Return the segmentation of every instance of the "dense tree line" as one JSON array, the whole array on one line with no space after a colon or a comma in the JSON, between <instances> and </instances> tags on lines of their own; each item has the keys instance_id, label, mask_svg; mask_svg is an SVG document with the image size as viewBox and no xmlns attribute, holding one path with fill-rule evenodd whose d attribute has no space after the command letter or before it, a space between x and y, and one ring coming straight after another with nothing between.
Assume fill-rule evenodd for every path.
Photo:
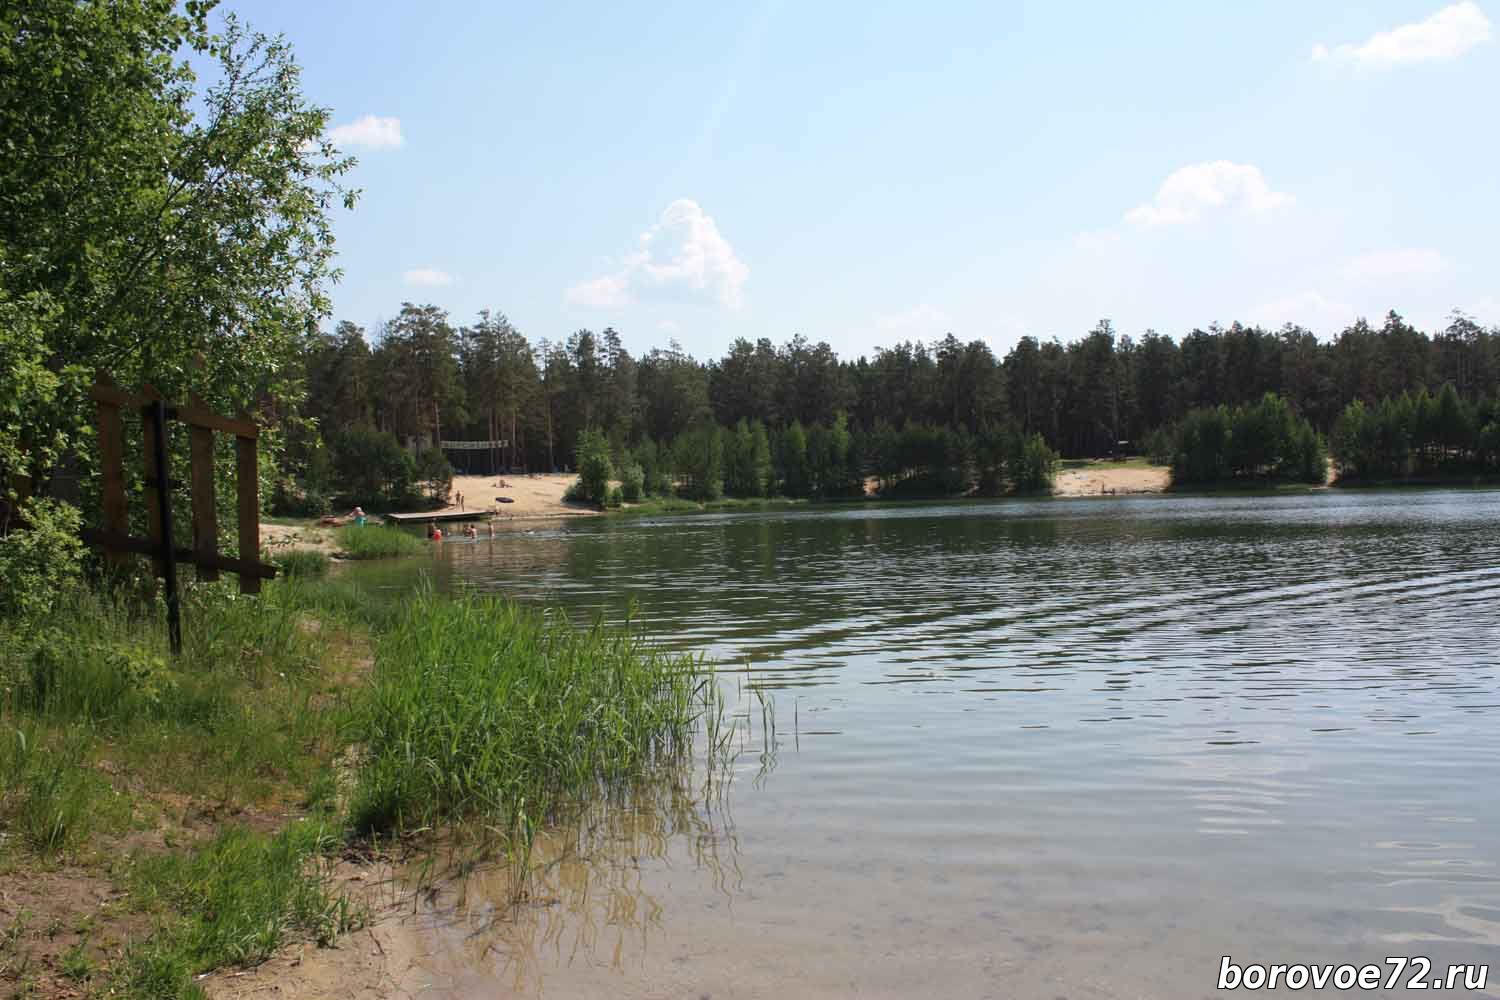
<instances>
[{"instance_id":1,"label":"dense tree line","mask_svg":"<svg viewBox=\"0 0 1500 1000\"><path fill-rule=\"evenodd\" d=\"M580 330L563 340L531 342L501 314L485 312L469 325L457 324L437 307L405 303L397 316L371 333L345 322L320 337L305 359L312 431L302 437L301 459L314 467L317 441L335 444L338 432L364 426L415 447L443 437L507 441L504 452L483 457L487 468L576 469L582 433L597 429L607 444L614 472L640 468L644 493L676 486L688 495L848 496L871 476L890 492L953 492L1033 487L1050 451L1071 457L1101 457L1119 450L1161 452L1164 463L1178 457L1184 428L1202 449L1215 421L1226 426L1268 417L1263 400L1272 393L1286 409L1300 458L1257 464L1259 456L1226 451L1212 462L1230 477L1284 475L1307 479L1315 456L1305 430L1327 438L1351 401L1377 407L1382 400L1451 383L1459 398L1473 403L1500 395L1500 333L1457 313L1445 329L1429 336L1391 312L1378 327L1360 320L1328 342L1295 325L1276 331L1238 324L1192 331L1178 339L1150 331L1138 338L1118 334L1107 320L1076 340L1024 338L1001 358L983 341L902 342L850 361L800 335L785 342L736 340L719 360L699 361L673 343L632 357L615 329Z\"/></svg>"},{"instance_id":2,"label":"dense tree line","mask_svg":"<svg viewBox=\"0 0 1500 1000\"><path fill-rule=\"evenodd\" d=\"M1349 403L1336 421L1331 438L1331 447L1338 464L1341 480L1389 480L1460 475L1492 475L1500 473L1500 399L1490 396L1471 401L1464 398L1452 383L1446 383L1435 397L1424 390L1383 399L1376 405L1368 407L1362 399Z\"/></svg>"},{"instance_id":3,"label":"dense tree line","mask_svg":"<svg viewBox=\"0 0 1500 1000\"><path fill-rule=\"evenodd\" d=\"M1273 480L1320 484L1327 480L1328 458L1323 439L1306 418L1295 415L1284 399L1269 392L1256 403L1231 407L1222 405L1191 410L1175 429L1171 464L1172 480L1175 485L1216 484L1234 480L1261 481Z\"/></svg>"}]
</instances>

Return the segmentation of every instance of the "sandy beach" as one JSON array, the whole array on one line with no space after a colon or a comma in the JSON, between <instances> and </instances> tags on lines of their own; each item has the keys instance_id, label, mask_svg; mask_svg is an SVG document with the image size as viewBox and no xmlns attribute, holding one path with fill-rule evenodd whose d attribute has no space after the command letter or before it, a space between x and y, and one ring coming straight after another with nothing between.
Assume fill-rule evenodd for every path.
<instances>
[{"instance_id":1,"label":"sandy beach","mask_svg":"<svg viewBox=\"0 0 1500 1000\"><path fill-rule=\"evenodd\" d=\"M1100 462L1073 469L1063 469L1056 477L1053 492L1056 496L1073 497L1112 495L1148 494L1165 492L1170 482L1170 470L1164 466L1143 467Z\"/></svg>"},{"instance_id":2,"label":"sandy beach","mask_svg":"<svg viewBox=\"0 0 1500 1000\"><path fill-rule=\"evenodd\" d=\"M450 498L456 502L443 510L456 511L460 509L456 501L461 493L464 498L463 510L488 510L500 517L510 519L551 517L597 516L600 512L586 505L564 502L563 495L577 477L574 473L496 476L458 475L454 477ZM510 499L509 503L499 502L500 497Z\"/></svg>"}]
</instances>

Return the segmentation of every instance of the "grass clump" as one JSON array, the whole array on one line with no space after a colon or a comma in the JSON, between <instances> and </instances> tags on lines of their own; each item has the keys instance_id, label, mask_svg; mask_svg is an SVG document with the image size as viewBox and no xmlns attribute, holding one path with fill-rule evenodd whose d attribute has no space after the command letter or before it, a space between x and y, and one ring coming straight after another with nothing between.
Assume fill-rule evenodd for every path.
<instances>
[{"instance_id":1,"label":"grass clump","mask_svg":"<svg viewBox=\"0 0 1500 1000\"><path fill-rule=\"evenodd\" d=\"M321 551L313 549L289 549L274 556L273 561L280 570L284 577L320 577L326 575L329 567L329 560L326 554Z\"/></svg>"},{"instance_id":2,"label":"grass clump","mask_svg":"<svg viewBox=\"0 0 1500 1000\"><path fill-rule=\"evenodd\" d=\"M377 644L375 681L353 724L367 755L350 808L356 830L400 832L471 817L504 831L524 830L553 814L561 803L642 774L651 764L688 751L693 723L716 689L697 659L659 651L628 630L576 629L562 617L549 617L493 597L471 594L449 600L429 593L412 598Z\"/></svg>"},{"instance_id":3,"label":"grass clump","mask_svg":"<svg viewBox=\"0 0 1500 1000\"><path fill-rule=\"evenodd\" d=\"M200 997L192 979L197 973L228 965L249 966L265 960L291 938L309 938L321 945L331 944L338 935L362 925L367 914L345 894L330 890L326 862L341 841L333 831L319 823L301 822L271 836L231 827L196 851L139 858L127 878L132 906L158 915L158 931L131 949L114 975L116 991L127 997Z\"/></svg>"},{"instance_id":4,"label":"grass clump","mask_svg":"<svg viewBox=\"0 0 1500 1000\"><path fill-rule=\"evenodd\" d=\"M45 859L81 846L96 829L122 830L129 818L129 807L89 764L95 741L86 727L71 727L55 732L30 724L0 732L0 825L20 838L26 849Z\"/></svg>"},{"instance_id":5,"label":"grass clump","mask_svg":"<svg viewBox=\"0 0 1500 1000\"><path fill-rule=\"evenodd\" d=\"M337 531L336 540L340 555L346 558L358 560L395 557L419 554L426 549L422 539L399 528L380 525L345 525Z\"/></svg>"}]
</instances>

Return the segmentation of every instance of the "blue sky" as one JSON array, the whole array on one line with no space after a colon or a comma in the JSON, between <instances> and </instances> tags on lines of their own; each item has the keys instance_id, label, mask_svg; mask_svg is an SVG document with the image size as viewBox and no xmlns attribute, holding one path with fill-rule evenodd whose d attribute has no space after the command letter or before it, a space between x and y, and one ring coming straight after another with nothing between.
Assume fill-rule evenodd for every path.
<instances>
[{"instance_id":1,"label":"blue sky","mask_svg":"<svg viewBox=\"0 0 1500 1000\"><path fill-rule=\"evenodd\" d=\"M1500 82L1499 2L1203 3L704 4L230 2L256 28L288 35L304 67L305 92L333 110L334 139L359 158L360 206L336 218L344 280L334 291L335 317L372 326L408 299L445 306L462 323L484 307L502 310L533 340L613 325L637 353L673 338L699 357L719 356L735 336L785 338L799 332L852 357L905 338L984 338L1002 353L1022 335L1077 337L1106 316L1125 334L1152 328L1175 335L1215 321L1299 322L1328 337L1358 314L1378 318L1394 307L1425 328L1442 323L1454 307L1500 324L1500 275L1493 240L1500 209L1500 132L1494 125Z\"/></svg>"}]
</instances>

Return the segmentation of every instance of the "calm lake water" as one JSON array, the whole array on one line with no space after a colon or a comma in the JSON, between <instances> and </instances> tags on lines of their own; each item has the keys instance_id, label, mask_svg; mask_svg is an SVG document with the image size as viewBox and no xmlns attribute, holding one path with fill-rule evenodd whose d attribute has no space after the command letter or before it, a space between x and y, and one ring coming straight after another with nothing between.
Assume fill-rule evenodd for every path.
<instances>
[{"instance_id":1,"label":"calm lake water","mask_svg":"<svg viewBox=\"0 0 1500 1000\"><path fill-rule=\"evenodd\" d=\"M732 780L706 794L699 774L633 804L594 810L581 826L542 845L537 900L517 911L488 902L481 879L466 903L431 921L431 982L438 995L677 997L1198 997L1212 995L1222 954L1242 963L1368 963L1403 954L1491 966L1490 995L1500 971L1500 492L1440 491L976 503L574 522L445 548L425 567L445 586L470 586L620 621L629 607L646 630L744 671L726 676L739 716ZM416 567L356 569L381 586L407 586Z\"/></svg>"}]
</instances>

